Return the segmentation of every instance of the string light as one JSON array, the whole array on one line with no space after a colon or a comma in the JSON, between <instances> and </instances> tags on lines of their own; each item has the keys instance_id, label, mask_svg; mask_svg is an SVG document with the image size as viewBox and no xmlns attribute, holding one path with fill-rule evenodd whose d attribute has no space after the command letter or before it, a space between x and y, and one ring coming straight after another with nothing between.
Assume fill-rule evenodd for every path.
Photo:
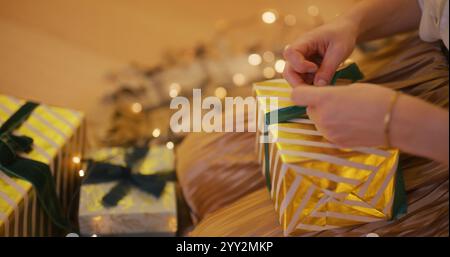
<instances>
[{"instance_id":1,"label":"string light","mask_svg":"<svg viewBox=\"0 0 450 257\"><path fill-rule=\"evenodd\" d=\"M181 91L181 87L179 83L172 83L170 86L169 94L171 98L174 98L178 96L180 91Z\"/></svg>"},{"instance_id":2,"label":"string light","mask_svg":"<svg viewBox=\"0 0 450 257\"><path fill-rule=\"evenodd\" d=\"M265 62L270 63L274 61L275 60L275 56L273 52L269 51L265 51L267 52L264 52L263 57L264 61L267 61Z\"/></svg>"},{"instance_id":3,"label":"string light","mask_svg":"<svg viewBox=\"0 0 450 257\"><path fill-rule=\"evenodd\" d=\"M170 97L173 98L177 97L178 95L178 91L176 90L171 89L169 93Z\"/></svg>"},{"instance_id":4,"label":"string light","mask_svg":"<svg viewBox=\"0 0 450 257\"><path fill-rule=\"evenodd\" d=\"M233 75L233 83L237 86L242 86L246 83L246 79L245 75L241 74L243 73L238 73Z\"/></svg>"},{"instance_id":5,"label":"string light","mask_svg":"<svg viewBox=\"0 0 450 257\"><path fill-rule=\"evenodd\" d=\"M276 22L277 18L277 14L273 11L267 11L262 14L262 19L264 23L268 24L272 24Z\"/></svg>"},{"instance_id":6,"label":"string light","mask_svg":"<svg viewBox=\"0 0 450 257\"><path fill-rule=\"evenodd\" d=\"M79 156L75 156L72 158L72 162L76 164L80 164L81 162L81 158Z\"/></svg>"},{"instance_id":7,"label":"string light","mask_svg":"<svg viewBox=\"0 0 450 257\"><path fill-rule=\"evenodd\" d=\"M281 73L283 73L286 63L285 61L280 59L281 60L277 60L274 66L274 67L276 71L276 72Z\"/></svg>"},{"instance_id":8,"label":"string light","mask_svg":"<svg viewBox=\"0 0 450 257\"><path fill-rule=\"evenodd\" d=\"M287 15L286 15L284 19L285 24L288 26L294 26L296 24L297 20L295 16L291 14Z\"/></svg>"},{"instance_id":9,"label":"string light","mask_svg":"<svg viewBox=\"0 0 450 257\"><path fill-rule=\"evenodd\" d=\"M161 134L161 130L158 128L157 128L153 130L152 135L153 137L158 138Z\"/></svg>"},{"instance_id":10,"label":"string light","mask_svg":"<svg viewBox=\"0 0 450 257\"><path fill-rule=\"evenodd\" d=\"M141 104L137 102L136 102L132 104L131 109L133 113L140 113L142 110L143 109L142 104Z\"/></svg>"},{"instance_id":11,"label":"string light","mask_svg":"<svg viewBox=\"0 0 450 257\"><path fill-rule=\"evenodd\" d=\"M307 10L307 11L310 16L317 17L320 13L320 11L318 7L313 5L311 6L309 6Z\"/></svg>"},{"instance_id":12,"label":"string light","mask_svg":"<svg viewBox=\"0 0 450 257\"><path fill-rule=\"evenodd\" d=\"M170 150L172 150L174 147L174 143L170 141L166 143L166 147Z\"/></svg>"},{"instance_id":13,"label":"string light","mask_svg":"<svg viewBox=\"0 0 450 257\"><path fill-rule=\"evenodd\" d=\"M81 169L80 171L79 169L78 175L79 173L79 177L84 177L85 175L85 171Z\"/></svg>"},{"instance_id":14,"label":"string light","mask_svg":"<svg viewBox=\"0 0 450 257\"><path fill-rule=\"evenodd\" d=\"M262 62L262 57L258 54L251 54L250 56L249 54L248 60L249 64L253 66L257 66L261 64Z\"/></svg>"},{"instance_id":15,"label":"string light","mask_svg":"<svg viewBox=\"0 0 450 257\"><path fill-rule=\"evenodd\" d=\"M227 90L223 87L218 87L217 89L216 87L215 93L214 93L216 97L221 98L219 99L224 99L227 95Z\"/></svg>"},{"instance_id":16,"label":"string light","mask_svg":"<svg viewBox=\"0 0 450 257\"><path fill-rule=\"evenodd\" d=\"M276 74L275 70L271 67L267 67L263 70L263 74L265 78L269 79L273 78Z\"/></svg>"}]
</instances>

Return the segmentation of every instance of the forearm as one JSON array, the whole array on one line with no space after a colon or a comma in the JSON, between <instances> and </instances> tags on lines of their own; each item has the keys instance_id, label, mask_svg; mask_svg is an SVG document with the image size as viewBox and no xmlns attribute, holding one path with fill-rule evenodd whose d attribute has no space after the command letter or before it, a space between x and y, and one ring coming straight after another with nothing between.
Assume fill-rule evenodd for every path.
<instances>
[{"instance_id":1,"label":"forearm","mask_svg":"<svg viewBox=\"0 0 450 257\"><path fill-rule=\"evenodd\" d=\"M393 111L391 127L391 140L393 145L405 152L412 154L429 158L440 162L447 165L449 164L449 115L448 111L435 106L410 96L401 95Z\"/></svg>"},{"instance_id":2,"label":"forearm","mask_svg":"<svg viewBox=\"0 0 450 257\"><path fill-rule=\"evenodd\" d=\"M354 24L358 38L358 42L372 40L393 35L398 33L410 31L418 28L420 23L421 11L417 0L365 0L359 2L357 5L341 16L341 19L345 19L350 21Z\"/></svg>"}]
</instances>

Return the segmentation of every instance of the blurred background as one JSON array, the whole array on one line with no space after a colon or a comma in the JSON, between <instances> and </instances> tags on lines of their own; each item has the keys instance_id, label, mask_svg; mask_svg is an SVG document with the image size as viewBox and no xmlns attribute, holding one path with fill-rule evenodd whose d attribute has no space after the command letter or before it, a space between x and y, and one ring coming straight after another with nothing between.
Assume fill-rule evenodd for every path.
<instances>
[{"instance_id":1,"label":"blurred background","mask_svg":"<svg viewBox=\"0 0 450 257\"><path fill-rule=\"evenodd\" d=\"M354 3L355 0L196 0L189 1L181 0L150 1L146 0L0 0L0 93L37 101L48 104L80 110L86 113L88 123L90 143L94 145L131 145L141 138L151 137L162 138L166 141L174 137L167 128L168 104L173 96L192 94L192 88L203 88L204 94L220 96L249 94L251 82L279 77L284 65L281 54L286 45L305 32L335 17Z\"/></svg>"}]
</instances>

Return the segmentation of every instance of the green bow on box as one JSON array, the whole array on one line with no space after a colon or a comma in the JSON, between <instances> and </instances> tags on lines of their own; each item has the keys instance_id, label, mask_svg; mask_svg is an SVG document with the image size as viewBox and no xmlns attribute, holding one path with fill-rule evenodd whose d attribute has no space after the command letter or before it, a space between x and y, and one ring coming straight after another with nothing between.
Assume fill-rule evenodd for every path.
<instances>
[{"instance_id":1,"label":"green bow on box","mask_svg":"<svg viewBox=\"0 0 450 257\"><path fill-rule=\"evenodd\" d=\"M64 216L56 192L55 185L52 174L48 165L44 163L21 157L19 153L29 153L32 149L33 139L26 136L19 136L13 135L13 132L21 126L28 118L39 104L31 102L27 102L16 111L0 128L0 169L8 175L28 181L32 184L37 194L37 197L44 211L55 225L62 229L69 230L70 226L68 221Z\"/></svg>"}]
</instances>

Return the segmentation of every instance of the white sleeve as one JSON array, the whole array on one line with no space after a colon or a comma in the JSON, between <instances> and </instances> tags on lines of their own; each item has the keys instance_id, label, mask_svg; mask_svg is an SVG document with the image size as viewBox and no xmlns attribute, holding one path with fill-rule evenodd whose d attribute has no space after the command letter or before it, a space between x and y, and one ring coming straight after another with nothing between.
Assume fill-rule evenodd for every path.
<instances>
[{"instance_id":1,"label":"white sleeve","mask_svg":"<svg viewBox=\"0 0 450 257\"><path fill-rule=\"evenodd\" d=\"M448 50L449 44L449 4L449 0L418 0L419 5L422 9L422 15L420 27L420 35L423 40L428 42L432 42L440 40L443 40Z\"/></svg>"}]
</instances>

